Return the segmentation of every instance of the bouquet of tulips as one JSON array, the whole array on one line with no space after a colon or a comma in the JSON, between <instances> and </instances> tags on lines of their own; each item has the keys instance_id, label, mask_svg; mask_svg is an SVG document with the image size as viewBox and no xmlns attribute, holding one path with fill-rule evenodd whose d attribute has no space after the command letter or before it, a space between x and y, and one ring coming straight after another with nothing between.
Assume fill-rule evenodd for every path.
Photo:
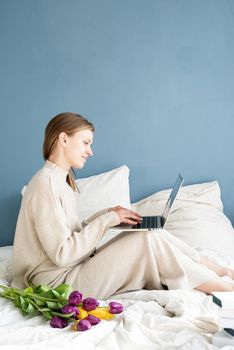
<instances>
[{"instance_id":1,"label":"bouquet of tulips","mask_svg":"<svg viewBox=\"0 0 234 350\"><path fill-rule=\"evenodd\" d=\"M78 291L72 291L72 287L66 284L62 284L53 290L50 286L44 285L36 286L32 286L22 289L12 288L0 285L0 288L4 291L0 292L0 296L10 300L20 309L24 315L34 316L40 314L45 318L50 321L50 325L55 328L65 328L72 322L72 329L78 331L84 331L89 330L92 326L97 324L102 320L110 320L114 318L115 314L120 314L123 310L123 305L115 301L109 302L108 306L103 307L99 306L99 301L92 297L90 297L83 299L82 293Z\"/></svg>"}]
</instances>

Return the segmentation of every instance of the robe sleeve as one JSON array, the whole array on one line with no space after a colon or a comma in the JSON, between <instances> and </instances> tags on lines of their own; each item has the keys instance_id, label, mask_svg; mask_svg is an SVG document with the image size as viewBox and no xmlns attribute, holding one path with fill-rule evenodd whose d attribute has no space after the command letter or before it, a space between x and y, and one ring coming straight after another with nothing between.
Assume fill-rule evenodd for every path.
<instances>
[{"instance_id":1,"label":"robe sleeve","mask_svg":"<svg viewBox=\"0 0 234 350\"><path fill-rule=\"evenodd\" d=\"M49 258L57 267L70 267L78 264L93 252L98 242L104 235L108 229L108 228L119 224L120 222L118 214L112 211L111 212L105 211L89 222L79 231L72 231L67 218L58 194L46 183L40 182L37 189L32 195L30 204L31 212L31 219L35 227L36 232L43 248Z\"/></svg>"}]
</instances>

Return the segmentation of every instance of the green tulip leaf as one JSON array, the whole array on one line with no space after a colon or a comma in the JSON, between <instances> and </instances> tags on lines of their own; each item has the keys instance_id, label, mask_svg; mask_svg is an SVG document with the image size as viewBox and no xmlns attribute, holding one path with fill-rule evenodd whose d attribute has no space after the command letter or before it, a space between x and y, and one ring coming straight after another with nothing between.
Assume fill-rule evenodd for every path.
<instances>
[{"instance_id":1,"label":"green tulip leaf","mask_svg":"<svg viewBox=\"0 0 234 350\"><path fill-rule=\"evenodd\" d=\"M71 285L66 284L62 284L60 285L53 290L57 292L66 299L68 299L69 296L73 289Z\"/></svg>"},{"instance_id":2,"label":"green tulip leaf","mask_svg":"<svg viewBox=\"0 0 234 350\"><path fill-rule=\"evenodd\" d=\"M8 287L0 285L0 297L3 297L14 302L15 306L20 309L23 315L33 316L39 314L41 314L45 319L50 320L54 314L65 319L69 321L73 321L75 317L73 313L67 314L61 313L61 309L67 302L69 296L73 289L70 285L64 284L60 285L54 289L47 285L42 285L36 286L30 282L28 287L24 289L20 289Z\"/></svg>"},{"instance_id":3,"label":"green tulip leaf","mask_svg":"<svg viewBox=\"0 0 234 350\"><path fill-rule=\"evenodd\" d=\"M51 290L51 291L53 295L54 296L58 298L60 298L60 294L55 290Z\"/></svg>"},{"instance_id":4,"label":"green tulip leaf","mask_svg":"<svg viewBox=\"0 0 234 350\"><path fill-rule=\"evenodd\" d=\"M14 300L16 307L20 307L19 308L21 307L21 303L20 298L19 296L16 296Z\"/></svg>"},{"instance_id":5,"label":"green tulip leaf","mask_svg":"<svg viewBox=\"0 0 234 350\"><path fill-rule=\"evenodd\" d=\"M46 302L42 300L38 299L36 299L35 302L39 307L41 306L45 306L46 304Z\"/></svg>"},{"instance_id":6,"label":"green tulip leaf","mask_svg":"<svg viewBox=\"0 0 234 350\"><path fill-rule=\"evenodd\" d=\"M39 294L46 293L51 290L51 287L47 285L41 285L37 286L34 290L34 292Z\"/></svg>"},{"instance_id":7,"label":"green tulip leaf","mask_svg":"<svg viewBox=\"0 0 234 350\"><path fill-rule=\"evenodd\" d=\"M55 302L47 301L46 303L48 308L51 309L55 310L59 309L58 304L59 303Z\"/></svg>"},{"instance_id":8,"label":"green tulip leaf","mask_svg":"<svg viewBox=\"0 0 234 350\"><path fill-rule=\"evenodd\" d=\"M28 287L24 289L24 295L27 295L29 293L33 293L33 288L32 287Z\"/></svg>"},{"instance_id":9,"label":"green tulip leaf","mask_svg":"<svg viewBox=\"0 0 234 350\"><path fill-rule=\"evenodd\" d=\"M31 315L38 314L38 311L32 304L28 303L28 306L24 309L24 313L25 311L26 313Z\"/></svg>"}]
</instances>

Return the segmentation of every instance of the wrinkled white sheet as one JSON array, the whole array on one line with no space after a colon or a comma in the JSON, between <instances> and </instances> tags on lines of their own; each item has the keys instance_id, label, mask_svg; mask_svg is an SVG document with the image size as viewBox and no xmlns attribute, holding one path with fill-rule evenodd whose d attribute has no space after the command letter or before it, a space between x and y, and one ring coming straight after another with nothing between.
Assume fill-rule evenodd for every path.
<instances>
[{"instance_id":1,"label":"wrinkled white sheet","mask_svg":"<svg viewBox=\"0 0 234 350\"><path fill-rule=\"evenodd\" d=\"M211 297L196 291L179 290L161 291L151 291L143 290L121 294L110 299L119 300L124 304L125 308L123 315L117 315L115 319L110 321L103 321L89 331L81 333L72 331L69 326L63 330L51 328L48 322L39 316L31 318L23 317L10 301L0 298L0 349L24 349L29 350L36 349L77 349L82 348L88 350L96 349L103 350L133 350L177 349L203 349L214 350L219 349L211 344L211 335L218 331L218 308L212 301ZM222 256L216 257L217 262L232 266L233 261ZM212 252L201 252L212 258L216 255ZM7 280L0 280L0 284L8 284ZM105 305L107 301L100 303Z\"/></svg>"},{"instance_id":2,"label":"wrinkled white sheet","mask_svg":"<svg viewBox=\"0 0 234 350\"><path fill-rule=\"evenodd\" d=\"M202 293L198 292L181 290L171 291L143 291L125 293L114 298L116 300L121 300L125 307L124 315L117 315L115 319L111 321L103 321L98 325L89 331L82 333L72 331L69 327L63 330L55 329L51 328L48 323L40 317L28 318L23 317L20 312L11 303L4 299L0 299L0 347L14 348L23 346L26 349L37 349L45 347L48 349L60 349L65 348L74 349L80 346L90 349L146 349L215 349L210 343L210 335L218 331L217 314L217 308L212 302L211 298Z\"/></svg>"}]
</instances>

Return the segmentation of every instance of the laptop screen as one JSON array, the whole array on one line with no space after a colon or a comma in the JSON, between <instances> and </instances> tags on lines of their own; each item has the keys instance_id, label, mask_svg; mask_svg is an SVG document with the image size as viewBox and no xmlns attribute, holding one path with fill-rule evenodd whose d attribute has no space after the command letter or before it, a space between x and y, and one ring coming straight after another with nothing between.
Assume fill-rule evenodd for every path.
<instances>
[{"instance_id":1,"label":"laptop screen","mask_svg":"<svg viewBox=\"0 0 234 350\"><path fill-rule=\"evenodd\" d=\"M166 220L173 204L176 198L180 188L182 185L184 180L182 176L179 174L176 180L169 197L165 207L162 215L163 219L164 224Z\"/></svg>"}]
</instances>

